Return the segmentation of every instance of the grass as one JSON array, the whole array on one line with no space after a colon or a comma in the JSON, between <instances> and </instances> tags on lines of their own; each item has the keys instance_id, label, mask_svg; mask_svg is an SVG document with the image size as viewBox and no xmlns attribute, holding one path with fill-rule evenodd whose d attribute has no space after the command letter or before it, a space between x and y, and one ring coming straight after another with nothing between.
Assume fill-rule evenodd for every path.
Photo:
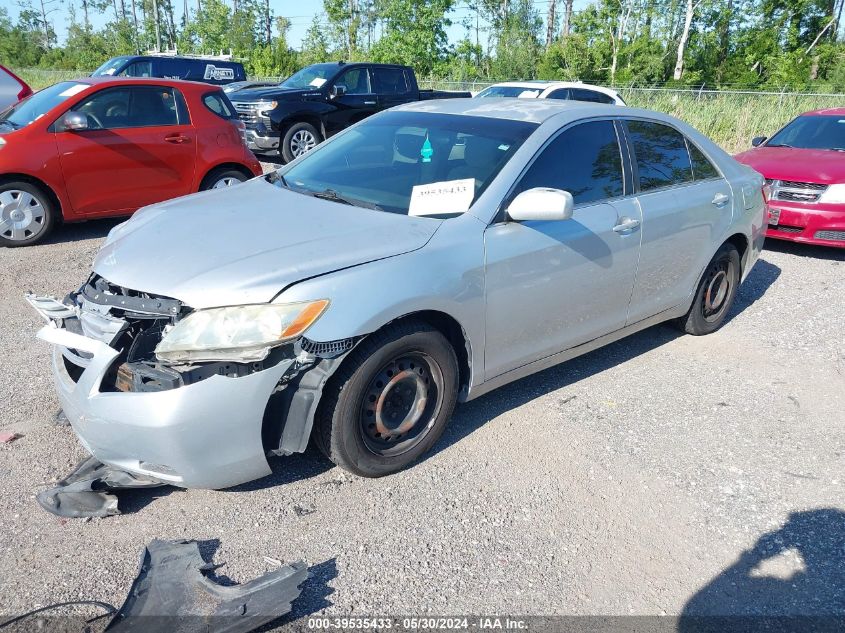
<instances>
[{"instance_id":1,"label":"grass","mask_svg":"<svg viewBox=\"0 0 845 633\"><path fill-rule=\"evenodd\" d=\"M760 135L770 135L801 112L820 108L845 106L845 96L833 96L750 94L741 94L726 92L707 92L700 95L694 92L680 91L652 91L629 89L622 91L623 97L629 105L667 113L685 121L718 143L731 154L748 148L752 137ZM88 72L40 69L21 69L18 74L34 89L39 89L60 81L71 80L87 74ZM460 85L451 82L434 81L432 86L447 89L464 90L469 89L480 90L488 84Z\"/></svg>"}]
</instances>

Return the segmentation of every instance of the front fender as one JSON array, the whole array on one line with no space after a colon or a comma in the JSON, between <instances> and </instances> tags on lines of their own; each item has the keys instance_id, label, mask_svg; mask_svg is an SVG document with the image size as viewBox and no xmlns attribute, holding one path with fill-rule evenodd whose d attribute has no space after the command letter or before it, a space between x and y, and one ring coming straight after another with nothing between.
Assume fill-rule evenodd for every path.
<instances>
[{"instance_id":1,"label":"front fender","mask_svg":"<svg viewBox=\"0 0 845 633\"><path fill-rule=\"evenodd\" d=\"M284 290L274 301L291 302L322 298L329 298L331 303L327 311L305 334L310 339L321 343L366 335L401 317L424 311L436 311L448 315L460 325L467 339L470 364L470 386L483 383L483 355L485 335L484 296L483 224L472 216L467 215L446 221L427 245L416 251L356 266L297 283Z\"/></svg>"}]
</instances>

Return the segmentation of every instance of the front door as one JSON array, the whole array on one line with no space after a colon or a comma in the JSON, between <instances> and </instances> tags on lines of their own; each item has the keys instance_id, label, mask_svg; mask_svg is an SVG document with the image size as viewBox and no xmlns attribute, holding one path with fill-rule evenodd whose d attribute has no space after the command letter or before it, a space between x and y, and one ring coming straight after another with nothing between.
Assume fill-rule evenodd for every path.
<instances>
[{"instance_id":1,"label":"front door","mask_svg":"<svg viewBox=\"0 0 845 633\"><path fill-rule=\"evenodd\" d=\"M485 233L486 259L486 297L487 301L485 375L490 378L624 327L636 271L640 244L639 207L627 193L616 125L609 119L578 124L563 131L543 149L518 184L516 192L538 187L549 187L570 191L576 204L572 219L561 221L502 222L491 225Z\"/></svg>"},{"instance_id":2,"label":"front door","mask_svg":"<svg viewBox=\"0 0 845 633\"><path fill-rule=\"evenodd\" d=\"M343 87L344 91L342 95L333 97L331 102L335 109L325 116L326 134L330 136L371 115L377 111L377 97L372 91L369 73L366 67L354 67L343 73L333 82L333 86Z\"/></svg>"},{"instance_id":3,"label":"front door","mask_svg":"<svg viewBox=\"0 0 845 633\"><path fill-rule=\"evenodd\" d=\"M56 132L56 140L67 194L76 213L93 215L132 211L143 206L190 193L195 173L196 136L180 93L173 88L154 86L126 86L105 89L87 97L71 109L87 114L89 129L75 132L71 131Z\"/></svg>"}]
</instances>

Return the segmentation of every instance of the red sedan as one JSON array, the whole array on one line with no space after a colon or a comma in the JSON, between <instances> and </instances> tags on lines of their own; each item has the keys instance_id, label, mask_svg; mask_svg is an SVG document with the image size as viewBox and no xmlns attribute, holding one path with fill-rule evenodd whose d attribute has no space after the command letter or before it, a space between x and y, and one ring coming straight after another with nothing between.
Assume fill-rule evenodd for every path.
<instances>
[{"instance_id":1,"label":"red sedan","mask_svg":"<svg viewBox=\"0 0 845 633\"><path fill-rule=\"evenodd\" d=\"M0 245L21 246L41 241L60 220L75 221L130 214L141 207L201 190L229 186L261 174L261 167L244 143L244 127L221 89L207 84L161 79L88 78L75 81L63 82L40 91L0 113Z\"/></svg>"},{"instance_id":2,"label":"red sedan","mask_svg":"<svg viewBox=\"0 0 845 633\"><path fill-rule=\"evenodd\" d=\"M766 236L784 240L845 248L845 108L807 112L794 119L769 139L758 137L752 141L753 148L736 156L737 160L752 167L767 179L769 194L769 224Z\"/></svg>"}]
</instances>

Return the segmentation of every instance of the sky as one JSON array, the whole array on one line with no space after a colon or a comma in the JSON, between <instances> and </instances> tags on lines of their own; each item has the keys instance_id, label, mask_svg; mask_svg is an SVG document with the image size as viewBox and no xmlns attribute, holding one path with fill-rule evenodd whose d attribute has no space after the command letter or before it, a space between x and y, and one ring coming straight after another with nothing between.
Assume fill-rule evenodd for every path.
<instances>
[{"instance_id":1,"label":"sky","mask_svg":"<svg viewBox=\"0 0 845 633\"><path fill-rule=\"evenodd\" d=\"M291 26L288 36L289 45L298 49L314 16L324 17L322 0L270 0L271 9L276 16L285 16L290 20ZM80 11L80 0L57 0L55 6L59 9L50 16L61 43L66 35L66 25L69 20L68 7L71 2ZM458 0L457 7L450 16L454 24L448 31L450 42L455 43L465 35L465 30L461 23L463 18L474 17L474 13L469 10L465 1ZM13 20L17 19L20 7L16 0L0 0L0 7L5 7ZM532 0L544 19L548 8L549 0ZM109 20L108 16L101 14L93 22L95 27L100 28ZM590 0L574 0L575 11L588 4ZM181 16L183 2L175 1L177 21ZM558 1L558 11L560 11L562 2ZM192 7L195 2L189 2ZM482 32L482 42L484 37Z\"/></svg>"}]
</instances>

